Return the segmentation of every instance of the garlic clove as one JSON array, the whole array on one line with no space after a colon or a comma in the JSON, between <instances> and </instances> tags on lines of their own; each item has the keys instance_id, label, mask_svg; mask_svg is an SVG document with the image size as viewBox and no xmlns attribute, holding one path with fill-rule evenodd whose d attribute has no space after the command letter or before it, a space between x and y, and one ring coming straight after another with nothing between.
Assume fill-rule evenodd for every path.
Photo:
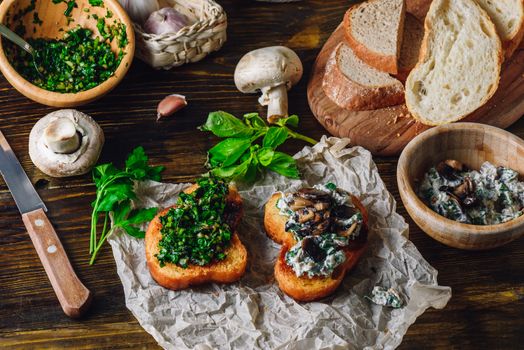
<instances>
[{"instance_id":1,"label":"garlic clove","mask_svg":"<svg viewBox=\"0 0 524 350\"><path fill-rule=\"evenodd\" d=\"M56 119L50 123L46 128L43 135L45 144L55 153L62 154L67 154L74 153L80 146L80 138L74 122L67 118L62 117Z\"/></svg>"},{"instance_id":2,"label":"garlic clove","mask_svg":"<svg viewBox=\"0 0 524 350\"><path fill-rule=\"evenodd\" d=\"M168 117L172 115L183 108L187 105L186 97L182 95L178 94L173 94L166 97L158 104L157 111L157 121L164 117Z\"/></svg>"},{"instance_id":3,"label":"garlic clove","mask_svg":"<svg viewBox=\"0 0 524 350\"><path fill-rule=\"evenodd\" d=\"M152 13L147 20L144 25L144 29L147 33L159 35L169 33L177 33L181 29L189 24L189 19L184 15L173 8L170 7L166 7Z\"/></svg>"}]
</instances>

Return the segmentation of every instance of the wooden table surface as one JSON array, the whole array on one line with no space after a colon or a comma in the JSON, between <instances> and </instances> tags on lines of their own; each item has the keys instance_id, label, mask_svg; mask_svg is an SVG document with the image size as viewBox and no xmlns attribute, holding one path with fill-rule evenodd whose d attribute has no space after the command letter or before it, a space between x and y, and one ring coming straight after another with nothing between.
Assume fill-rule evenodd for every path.
<instances>
[{"instance_id":1,"label":"wooden table surface","mask_svg":"<svg viewBox=\"0 0 524 350\"><path fill-rule=\"evenodd\" d=\"M140 61L135 61L128 75L117 89L101 100L78 109L93 116L104 129L107 139L100 161L122 162L128 152L138 145L144 146L153 163L167 166L164 177L167 182L191 181L204 170L206 152L217 140L195 129L205 121L208 112L221 109L239 115L251 111L265 112L257 103L257 96L240 94L233 84L233 72L236 63L243 54L255 48L280 44L295 49L304 62L305 74L300 84L290 92L290 111L301 116L301 131L316 138L326 133L309 111L306 96L306 82L313 62L323 43L338 24L351 1L327 0L304 1L292 4L272 4L243 0L222 0L229 17L228 41L222 49L201 62L166 71L154 71ZM90 204L94 197L94 188L89 175L63 180L48 178L33 166L28 155L28 133L37 120L54 109L33 103L18 93L2 78L0 82L0 126L49 209L49 214L80 278L96 294L92 305L84 319L75 321L66 317L60 307L23 225L19 213L5 184L0 179L0 347L5 348L154 349L158 347L152 337L143 330L125 306L123 292L109 245L102 250L96 265L88 266ZM409 218L400 201L396 183L396 158L375 158L381 175L398 202L398 211L409 221L411 238L422 254L439 272L439 283L453 288L453 297L444 310L429 310L418 319L405 336L401 349L521 349L524 343L524 239L517 241L495 250L483 252L466 252L446 247L426 236ZM154 121L157 102L164 96L172 92L188 96L189 106L172 119L158 123ZM509 129L512 133L524 138L524 119ZM290 152L298 151L304 144L296 143L286 149Z\"/></svg>"}]
</instances>

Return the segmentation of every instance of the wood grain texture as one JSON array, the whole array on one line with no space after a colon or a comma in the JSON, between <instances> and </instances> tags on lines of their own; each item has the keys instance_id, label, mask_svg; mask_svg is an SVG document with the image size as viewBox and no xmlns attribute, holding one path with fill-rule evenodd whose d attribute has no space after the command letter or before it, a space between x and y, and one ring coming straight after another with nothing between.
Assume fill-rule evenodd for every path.
<instances>
[{"instance_id":1,"label":"wood grain texture","mask_svg":"<svg viewBox=\"0 0 524 350\"><path fill-rule=\"evenodd\" d=\"M489 162L497 166L504 166L515 170L520 174L524 174L524 141L507 131L483 124L471 123L453 123L431 129L418 136L409 143L400 156L397 171L397 182L403 203L411 217L426 233L440 242L452 247L470 250L478 250L491 249L508 243L524 235L524 216L498 225L469 225L450 220L436 213L425 204L417 195L417 189L428 170L442 161L449 159L458 160L468 168L478 170L485 161Z\"/></svg>"},{"instance_id":2,"label":"wood grain texture","mask_svg":"<svg viewBox=\"0 0 524 350\"><path fill-rule=\"evenodd\" d=\"M412 118L405 104L386 108L366 111L352 111L340 108L327 97L322 88L322 83L326 64L335 47L343 40L344 34L343 26L339 26L327 41L314 64L308 85L308 98L310 107L313 113L322 125L333 135L351 138L353 144L360 145L370 150L374 155L387 156L398 155L410 140L429 127ZM511 59L503 64L499 88L492 98L483 106L461 121L484 123L502 128L510 126L522 117L524 112L524 51L524 43Z\"/></svg>"},{"instance_id":3,"label":"wood grain texture","mask_svg":"<svg viewBox=\"0 0 524 350\"><path fill-rule=\"evenodd\" d=\"M72 267L65 251L52 225L46 215L43 209L39 209L22 215L22 219L46 273L65 314L73 318L78 318L84 314L90 304L92 295L90 291L86 288L78 278Z\"/></svg>"},{"instance_id":4,"label":"wood grain texture","mask_svg":"<svg viewBox=\"0 0 524 350\"><path fill-rule=\"evenodd\" d=\"M69 21L63 14L65 3L54 4L52 0L40 0L35 2L35 9L18 20L14 20L14 14L27 9L32 0L4 0L0 6L0 22L4 23L13 31L21 20L30 36L36 38L43 37L57 39L62 38L64 32L79 25L90 30L94 33L99 33L97 26L97 20L94 16L105 18L109 10L112 14L111 21L107 20L108 24L112 24L117 19L126 26L126 34L129 42L124 49L125 54L120 64L112 76L101 84L92 89L76 93L57 93L40 88L32 84L15 71L9 62L0 42L0 69L5 78L21 93L34 101L50 106L61 107L73 107L83 105L96 100L113 90L122 80L128 71L134 56L135 46L134 33L132 23L126 13L116 0L104 0L104 6L91 6L88 0L75 0L76 6L71 13L71 17L75 20ZM117 39L111 41L112 51L119 52ZM43 20L42 25L35 24L34 12ZM90 12L84 12L85 8Z\"/></svg>"},{"instance_id":5,"label":"wood grain texture","mask_svg":"<svg viewBox=\"0 0 524 350\"><path fill-rule=\"evenodd\" d=\"M210 111L221 109L238 115L256 110L264 115L265 109L257 104L257 96L240 94L234 86L233 73L236 62L248 51L259 47L283 44L295 50L302 59L307 77L322 45L340 22L350 2L335 0L315 0L284 4L273 4L242 0L221 0L229 20L228 41L222 49L196 64L188 65L166 72L153 70L136 60L122 83L112 93L80 110L94 117L104 129L106 141L100 161L122 163L127 155L136 145L143 145L153 164L165 164L164 180L170 182L188 182L204 171L205 153L218 139L197 130ZM159 349L154 339L142 329L125 306L122 286L119 280L110 247L103 247L94 266L88 266L90 204L94 199L94 188L90 175L66 179L52 179L39 172L30 161L27 148L29 131L37 120L54 109L34 103L18 93L4 79L0 79L0 126L49 210L48 215L79 277L94 294L92 305L82 320L74 321L64 315L28 236L14 202L2 180L0 186L0 347L10 349L68 348L77 349ZM524 340L524 238L488 252L469 252L449 248L435 241L420 230L409 217L401 203L396 182L396 158L374 157L382 178L398 202L398 212L409 221L411 239L423 255L439 272L438 283L453 287L453 297L444 310L427 310L409 330L400 349L518 349ZM326 132L309 111L306 95L307 78L303 78L290 92L290 112L301 116L300 131L317 139ZM170 119L156 123L156 105L166 94L179 93L188 96L189 105ZM524 119L509 129L512 133L524 138ZM297 142L283 148L288 152L297 152L305 145Z\"/></svg>"}]
</instances>

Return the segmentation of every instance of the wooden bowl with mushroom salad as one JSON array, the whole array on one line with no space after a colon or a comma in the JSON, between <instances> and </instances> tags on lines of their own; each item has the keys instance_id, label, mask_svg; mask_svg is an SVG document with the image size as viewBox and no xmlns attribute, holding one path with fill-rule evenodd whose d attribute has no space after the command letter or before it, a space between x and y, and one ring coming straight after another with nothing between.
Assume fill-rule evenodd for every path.
<instances>
[{"instance_id":1,"label":"wooden bowl with mushroom salad","mask_svg":"<svg viewBox=\"0 0 524 350\"><path fill-rule=\"evenodd\" d=\"M91 102L103 96L116 87L128 71L134 55L135 43L132 23L117 0L5 0L0 5L0 22L25 39L38 52L34 61L31 55L3 37L0 46L0 69L8 81L21 93L32 100L46 105L58 107L73 107Z\"/></svg>"},{"instance_id":2,"label":"wooden bowl with mushroom salad","mask_svg":"<svg viewBox=\"0 0 524 350\"><path fill-rule=\"evenodd\" d=\"M512 241L524 235L524 141L507 131L487 125L472 123L454 123L433 128L417 136L406 147L400 157L397 170L397 179L401 198L409 214L421 229L438 241L452 247L471 250L482 250L497 247Z\"/></svg>"}]
</instances>

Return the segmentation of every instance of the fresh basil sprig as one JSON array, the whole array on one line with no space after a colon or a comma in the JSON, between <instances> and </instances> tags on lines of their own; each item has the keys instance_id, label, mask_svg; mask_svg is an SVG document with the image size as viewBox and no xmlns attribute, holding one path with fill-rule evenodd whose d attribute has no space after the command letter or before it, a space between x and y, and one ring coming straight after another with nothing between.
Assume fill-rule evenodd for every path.
<instances>
[{"instance_id":1,"label":"fresh basil sprig","mask_svg":"<svg viewBox=\"0 0 524 350\"><path fill-rule=\"evenodd\" d=\"M280 119L270 126L256 113L245 114L242 120L226 112L218 111L210 113L206 122L199 130L212 132L215 136L226 138L208 151L208 164L211 174L222 178L254 182L264 167L289 178L299 178L299 173L295 159L288 154L275 150L288 139L293 138L316 144L315 140L291 130L288 126L298 127L299 118L295 115ZM258 142L261 137L263 142Z\"/></svg>"},{"instance_id":2,"label":"fresh basil sprig","mask_svg":"<svg viewBox=\"0 0 524 350\"><path fill-rule=\"evenodd\" d=\"M99 165L93 169L93 180L97 189L96 194L96 200L92 203L93 209L91 220L90 251L91 256L90 265L94 263L97 254L106 239L116 228L120 228L133 237L143 238L145 233L135 226L143 223L151 221L157 213L157 208L131 210L131 200L137 197L133 189L134 181L150 180L161 181L161 173L165 168L161 166L152 167L148 166L148 158L145 153L143 147L136 147L126 160L124 169L118 169L111 163ZM99 237L97 234L97 226L100 216L104 221L103 228ZM113 227L108 230L108 222L110 213L113 219Z\"/></svg>"}]
</instances>

